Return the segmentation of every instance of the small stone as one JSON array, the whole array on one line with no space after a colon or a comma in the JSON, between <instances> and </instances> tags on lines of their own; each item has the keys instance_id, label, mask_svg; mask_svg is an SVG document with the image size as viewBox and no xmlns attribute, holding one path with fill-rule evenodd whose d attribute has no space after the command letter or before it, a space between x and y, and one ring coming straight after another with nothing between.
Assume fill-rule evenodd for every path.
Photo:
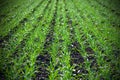
<instances>
[{"instance_id":1,"label":"small stone","mask_svg":"<svg viewBox=\"0 0 120 80\"><path fill-rule=\"evenodd\" d=\"M80 73L81 71L82 70L78 70L77 73Z\"/></svg>"}]
</instances>

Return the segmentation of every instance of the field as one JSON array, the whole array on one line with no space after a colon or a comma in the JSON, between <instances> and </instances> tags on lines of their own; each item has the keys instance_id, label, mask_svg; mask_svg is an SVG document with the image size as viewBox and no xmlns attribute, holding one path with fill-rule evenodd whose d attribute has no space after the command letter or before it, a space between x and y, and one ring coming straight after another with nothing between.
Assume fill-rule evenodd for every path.
<instances>
[{"instance_id":1,"label":"field","mask_svg":"<svg viewBox=\"0 0 120 80\"><path fill-rule=\"evenodd\" d=\"M120 80L120 0L0 0L0 80Z\"/></svg>"}]
</instances>

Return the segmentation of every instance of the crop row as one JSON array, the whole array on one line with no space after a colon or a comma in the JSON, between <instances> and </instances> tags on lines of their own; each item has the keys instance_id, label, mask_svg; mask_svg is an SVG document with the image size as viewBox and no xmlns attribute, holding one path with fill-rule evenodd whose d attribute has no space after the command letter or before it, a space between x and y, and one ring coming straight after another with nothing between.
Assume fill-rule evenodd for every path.
<instances>
[{"instance_id":1,"label":"crop row","mask_svg":"<svg viewBox=\"0 0 120 80\"><path fill-rule=\"evenodd\" d=\"M52 0L39 0L35 1L31 0L17 1L9 0L7 1L0 1L1 5L0 6L5 6L1 11L0 16L3 19L0 19L0 76L2 73L4 78L12 80L12 79L23 80L48 80L46 79L53 80L92 80L108 80L110 79L115 80L119 79L119 55L120 49L119 38L120 40L119 33L120 35L119 26L119 15L115 15L120 11L112 11L112 5L110 6L106 3L97 0L93 1L89 0ZM14 2L9 4L9 1ZM8 4L8 6L4 5Z\"/></svg>"}]
</instances>

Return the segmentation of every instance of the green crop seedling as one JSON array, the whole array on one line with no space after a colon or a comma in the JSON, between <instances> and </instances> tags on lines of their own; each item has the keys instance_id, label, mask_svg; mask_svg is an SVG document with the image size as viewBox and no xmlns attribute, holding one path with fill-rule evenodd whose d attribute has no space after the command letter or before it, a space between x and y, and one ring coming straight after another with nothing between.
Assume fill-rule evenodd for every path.
<instances>
[{"instance_id":1,"label":"green crop seedling","mask_svg":"<svg viewBox=\"0 0 120 80\"><path fill-rule=\"evenodd\" d=\"M119 80L120 78L120 4L120 0L0 0L0 80Z\"/></svg>"}]
</instances>

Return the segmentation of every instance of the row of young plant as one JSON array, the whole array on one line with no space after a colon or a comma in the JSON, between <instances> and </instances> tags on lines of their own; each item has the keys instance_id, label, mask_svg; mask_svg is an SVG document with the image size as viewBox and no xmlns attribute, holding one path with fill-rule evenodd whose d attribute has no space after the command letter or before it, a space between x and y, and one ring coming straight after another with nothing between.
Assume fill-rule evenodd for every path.
<instances>
[{"instance_id":1,"label":"row of young plant","mask_svg":"<svg viewBox=\"0 0 120 80\"><path fill-rule=\"evenodd\" d=\"M104 14L109 16L106 16L105 19L104 18L104 16L101 15L100 17L100 15L96 16L95 15L95 20L100 21L102 18L103 20L104 19L104 24L103 22L102 24L102 20L100 25L99 23L98 26L101 26L100 28L102 29L97 29L100 30L103 34L101 35L105 37L106 35L109 39L109 41L115 41L113 42L118 44L119 42L115 40L119 39L119 34L120 32L118 31L119 29L119 24L120 26L119 22L120 22L119 16L117 16L109 12L106 11L108 10L104 11ZM100 7L103 8L100 6L96 6L96 8L97 10L101 10L99 9ZM102 13L100 12L97 11L96 15L97 14ZM95 8L93 8L93 12L95 12ZM114 35L115 38L111 38L114 37L110 35ZM94 4L95 7L95 4L98 4L93 2L91 3L95 3ZM105 32L108 31L107 33ZM96 27L98 28L99 28L99 27ZM103 10L103 9L102 8L102 10ZM109 27L109 28L108 29L108 27Z\"/></svg>"},{"instance_id":2,"label":"row of young plant","mask_svg":"<svg viewBox=\"0 0 120 80\"><path fill-rule=\"evenodd\" d=\"M58 5L57 6L58 1L57 0L53 0L52 3L54 4L50 4L53 6L51 6L51 12L48 11L50 11L50 10L46 11L49 12L50 13L46 16L47 19L45 24L50 27L45 29L47 30L43 30L47 32L45 37L43 41L44 45L43 43L42 49L38 55L36 59L36 63L35 66L37 66L35 73L35 77L34 78L35 80L38 79L43 79L44 80L49 79L49 77L51 69L49 69L51 57L49 50L50 52L50 47L52 43L53 39L53 33L55 24L56 14L57 7Z\"/></svg>"},{"instance_id":3,"label":"row of young plant","mask_svg":"<svg viewBox=\"0 0 120 80\"><path fill-rule=\"evenodd\" d=\"M117 25L115 25L113 26L113 24L111 23L111 21L107 20L107 21L105 21L105 23L102 23L102 24L99 23L99 24L96 25L96 28L93 28L98 31L98 33L101 33L99 36L104 37L104 39L108 39L104 41L107 41L108 43L112 43L110 45L114 44L114 45L119 46L119 38L120 38L119 36L119 33L120 33L119 28ZM93 19L94 21L98 21L103 19L103 16L100 15L95 16L95 18ZM93 12L90 13L95 13L95 8L93 8ZM114 22L114 19L117 19L112 16L112 18ZM105 12L106 15L108 14L108 12ZM116 22L116 24L120 25ZM101 27L98 27L98 26L101 26ZM99 8L97 10L99 10ZM108 16L108 18L110 17ZM113 38L114 35L114 38ZM108 27L110 27L108 28ZM91 8L92 9L92 8ZM100 13L100 12L99 12ZM97 14L97 13L96 14ZM106 18L107 18L107 17ZM113 18L114 18L114 19ZM119 19L118 20L119 20ZM100 29L101 28L101 29ZM117 44L117 45L116 44Z\"/></svg>"},{"instance_id":4,"label":"row of young plant","mask_svg":"<svg viewBox=\"0 0 120 80\"><path fill-rule=\"evenodd\" d=\"M119 70L117 66L120 64L118 61L119 61L119 54L118 54L120 51L120 46L119 42L120 44L119 39L120 39L119 34L120 34L119 27L116 25L114 25L114 27L107 28L108 27L110 26L104 25L106 27L106 31L105 29L104 33L102 34L104 39L104 37L106 37L106 41L105 39L104 43L108 48L106 49L110 52L105 52L107 53L109 57L107 57L111 59L110 60L108 59L106 60L110 62L110 70L111 78L115 79L119 79L118 73L119 75ZM108 35L104 35L105 31L107 34ZM115 16L111 16L114 18L113 20L113 22L115 18L113 17ZM117 22L115 23L119 25ZM108 30L109 33L107 33ZM117 19L119 20L118 17ZM100 34L99 30L98 31ZM110 25L112 25L111 23ZM114 64L114 68L113 66ZM107 12L106 13L107 15ZM109 56L110 55L112 56Z\"/></svg>"},{"instance_id":5,"label":"row of young plant","mask_svg":"<svg viewBox=\"0 0 120 80\"><path fill-rule=\"evenodd\" d=\"M19 26L18 24L17 29L12 32L8 37L10 39L7 39L1 44L5 45L5 51L10 51L10 53L13 53L14 51L23 39L28 36L28 33L31 33L31 30L32 32L35 28L36 27L38 26L36 25L39 21L39 17L42 17L43 13L44 15L44 11L46 8L47 4L46 3L48 2L43 2L45 3L41 4L41 6L40 6L37 8L36 8L35 12L28 15L27 15L25 19L27 19L27 21L22 22L24 23L19 23ZM39 15L38 13L39 10Z\"/></svg>"},{"instance_id":6,"label":"row of young plant","mask_svg":"<svg viewBox=\"0 0 120 80\"><path fill-rule=\"evenodd\" d=\"M33 32L35 28L37 25L36 25L39 21L39 17L43 17L40 15L44 14L45 7L48 5L46 4L47 2L42 3L44 4L40 4L42 5L38 7L35 12L30 14L26 16L26 19L29 20L22 23L18 23L20 24L18 25L16 30L15 30L7 37L8 38L4 40L3 43L0 44L4 47L1 48L3 48L3 52L1 53L7 53L2 55L6 56L5 55L9 58L9 55L10 57L12 53L15 52L15 51L21 42L25 39L27 38L25 37L28 37L31 33L32 32ZM39 10L39 15L38 13Z\"/></svg>"},{"instance_id":7,"label":"row of young plant","mask_svg":"<svg viewBox=\"0 0 120 80\"><path fill-rule=\"evenodd\" d=\"M96 30L99 31L99 32L96 33L100 33L100 35L98 35L99 38L101 36L103 38L104 37L104 38L111 39L112 37L108 37L108 36L111 36L110 31L113 31L114 30L114 32L112 32L112 35L116 36L115 39L116 39L117 36L118 36L118 33L117 32L115 33L115 30L116 30L115 28L110 28L109 29L107 27L109 27L110 23L108 23L108 25L106 25L106 23L102 25L100 25L98 24L96 27L93 27L93 29L94 29ZM102 17L99 14L98 17L92 19L94 25L95 22L94 21L98 21L98 18L99 20L102 20ZM99 27L97 27L97 26L102 26L100 28L104 29L102 32L99 30ZM91 14L93 16L92 13L95 13L95 11L92 12L93 9L91 8L92 10L91 10ZM88 9L90 9L89 7ZM104 36L103 34L105 34ZM86 11L87 11L87 8ZM107 40L110 41L110 40ZM104 31L104 30L106 30ZM113 41L115 41L113 40ZM100 32L101 32L101 33ZM112 40L111 40L112 41ZM117 42L117 41L116 41Z\"/></svg>"},{"instance_id":8,"label":"row of young plant","mask_svg":"<svg viewBox=\"0 0 120 80\"><path fill-rule=\"evenodd\" d=\"M103 60L106 55L107 57L107 59L112 58L114 58L111 53L112 53L112 51L114 47L113 48L111 44L108 39L108 42L107 40L104 40L104 38L109 39L113 37L114 34L113 35L111 34L108 35L107 31L108 32L111 31L111 33L113 29L111 28L112 29L107 29L109 28L105 25L102 25L106 28L103 28L106 30L102 33L100 33L99 29L96 27L94 27L94 23L90 22L93 20L96 21L94 20L98 21L96 18L98 17L95 17L95 20L94 18L89 21L89 20L86 16L86 21L88 21L87 24L87 26L90 26L86 29L90 30L85 32L91 33L91 32L88 31L92 31L92 33L91 35L94 35L96 37L95 41L93 40L88 41L90 42L95 52L100 53L98 54L100 55L96 54L98 56L96 56L98 60L97 59L98 64L100 64L101 66L101 64L105 66L102 68L101 69L106 78L110 78L110 74L109 71L111 67L110 68L110 63L105 61L106 60ZM89 13L85 15L89 15L91 11L91 14L93 10L91 9L93 8L87 8L87 6L84 10L85 12L83 13ZM103 18L102 17L98 15L99 19L99 20ZM115 38L118 38L114 36L116 41L117 42L119 41ZM90 9L92 10L88 12L89 9ZM102 51L103 49L104 53L100 51ZM107 33L107 35L106 35L103 34ZM100 46L97 46L98 43ZM112 57L109 57L110 54ZM116 35L118 36L118 32ZM84 7L82 4L81 9L82 7L83 6ZM90 14L93 16L95 15ZM111 36L112 37L109 37L107 36ZM96 13L94 12L93 12L94 14ZM115 43L114 40L113 43ZM114 32L113 33L117 33L115 32ZM94 44L92 43L95 42ZM102 28L102 26L100 27Z\"/></svg>"},{"instance_id":9,"label":"row of young plant","mask_svg":"<svg viewBox=\"0 0 120 80\"><path fill-rule=\"evenodd\" d=\"M100 37L106 41L106 45L108 45L110 42L110 45L114 44L115 45L118 47L119 47L119 39L118 41L119 37L119 34L120 32L118 27L117 26L115 27L110 27L113 25L109 22L111 21L105 21L105 23L101 24L99 23L95 25L97 27L93 27L93 30L94 28L93 33L94 31L95 30L97 33L101 33L98 35L99 40L100 38ZM93 24L95 24L95 21L98 22L96 21L101 22L103 21L99 21L103 19L103 16L99 15L99 12L96 12L95 8L89 7L87 8L92 10L88 12L91 12L91 15L94 16L94 15L92 15L94 13L96 14L95 18L92 18ZM105 12L106 16L108 12ZM114 35L114 39L113 37ZM99 8L98 9L99 11ZM86 10L87 12L87 9Z\"/></svg>"},{"instance_id":10,"label":"row of young plant","mask_svg":"<svg viewBox=\"0 0 120 80\"><path fill-rule=\"evenodd\" d=\"M112 25L107 21L103 24L100 23L104 20L105 20L102 16L98 10L100 10L99 7L95 6L97 4L95 3L94 2L92 6L88 1L76 0L69 1L65 0L51 0L48 1L40 1L40 3L35 3L36 5L32 11L24 17L23 16L23 21L22 21L18 24L16 28L11 29L12 34L9 35L10 39L9 39L2 43L3 47L3 50L1 54L1 62L2 60L6 63L0 62L1 64L0 68L2 68L7 73L9 73L5 75L10 79L24 79L28 80L32 78L39 79L47 79L45 78L41 78L42 73L40 71L39 67L44 67L50 72L49 77L50 80L57 79L69 80L70 79L90 79L90 80L103 78L107 79L110 78L109 69L110 71L111 66L108 58L115 58L114 57L111 53L113 49L116 49L116 47L113 48L111 45L114 44L116 45L117 43L119 47L119 38L118 40L119 34L119 28L108 27ZM44 47L46 40L47 35L50 33L52 21L56 16L55 24L54 28L53 26L55 32L53 34L53 43L52 41L48 50L47 50L49 53L51 57L50 65L46 67L44 64L42 64L36 65L36 58L43 53ZM71 61L71 54L76 55L70 50L69 52L69 45L73 46L74 51L75 51L79 52L77 54L78 56L82 55L82 59L83 61L78 63L74 65L74 59L72 59L73 61L72 65L70 65ZM119 62L115 62L115 60L113 59L112 63L113 62L117 65L119 65ZM55 17L54 16L56 9L56 5L57 7L57 13ZM9 34L9 32L7 32L4 36ZM114 68L118 70L119 70L117 66ZM104 13L107 15L108 11ZM107 61L103 59L106 57ZM105 17L109 19L109 16ZM74 33L73 33L69 31L74 31ZM75 71L78 74L74 74ZM35 73L39 73L36 76ZM113 76L115 78L116 76L117 75ZM70 37L72 33L72 37ZM117 56L117 60L119 60L118 58ZM73 43L76 42L77 40L77 43ZM72 39L73 36L74 39ZM111 55L111 57L108 56ZM92 69L91 67L92 64ZM85 70L82 69L84 68Z\"/></svg>"},{"instance_id":11,"label":"row of young plant","mask_svg":"<svg viewBox=\"0 0 120 80\"><path fill-rule=\"evenodd\" d=\"M95 52L96 54L95 55L97 59L97 63L98 63L99 67L103 66L102 69L100 69L100 72L99 75L101 76L102 75L104 74L106 78L110 78L108 77L109 76L108 71L109 71L109 67L106 69L106 65L108 65L108 64L105 64L105 65L101 63L105 63L105 61L103 60L103 58L105 56L105 53L106 51L109 51L105 49L105 52L103 54L101 49L99 49L99 47L101 48L101 46L104 48L106 48L107 46L103 44L103 40L102 40L102 42L100 42L101 41L100 38L98 38L98 36L101 37L96 33L97 31L96 32L95 31L93 32L94 29L92 27L94 27L94 24L91 22L91 20L86 17L88 14L85 15L86 21L87 24L86 25L87 26L85 31L83 31L86 32L87 34L91 34L91 36L90 35L87 35L88 38L89 38L89 41L88 41ZM95 36L96 38L93 39L92 37L92 35ZM86 11L88 10L86 6ZM92 31L92 33L88 31ZM102 45L100 45L100 43L102 43ZM99 44L100 46L97 46ZM82 5L83 7L85 6ZM85 11L85 10L84 10ZM86 13L86 12L85 12ZM89 26L89 27L88 26ZM88 28L87 27L88 27ZM100 33L99 33L100 34ZM97 39L96 38L97 38ZM103 38L102 38L103 39ZM104 49L103 49L104 50ZM105 74L106 74L106 75Z\"/></svg>"},{"instance_id":12,"label":"row of young plant","mask_svg":"<svg viewBox=\"0 0 120 80\"><path fill-rule=\"evenodd\" d=\"M17 15L16 13L16 11L21 10L21 9L23 10L22 8L25 8L25 6L22 6L23 4L27 3L28 1L25 0L25 1L20 1L18 0L18 1L15 1L13 2L14 4L12 4L12 6L7 6L7 9L3 8L3 10L1 11L1 13L0 13L0 17L2 17L0 18L0 25L2 25L3 24L4 25L6 22L8 22L15 17ZM16 2L15 4L14 2ZM19 1L19 2L18 1ZM19 4L18 4L19 3Z\"/></svg>"},{"instance_id":13,"label":"row of young plant","mask_svg":"<svg viewBox=\"0 0 120 80\"><path fill-rule=\"evenodd\" d=\"M12 56L14 56L18 54L14 54L12 53L17 53L18 50L19 52L19 48L22 49L19 47L23 47L25 45L21 46L21 44L22 44L26 43L25 44L27 43L23 41L26 41L27 37L28 39L31 34L32 36L32 31L33 33L38 26L37 24L38 24L40 20L39 21L39 17L43 18L40 16L44 14L44 9L45 11L47 4L45 3L49 3L49 1L45 1L41 6L39 6L33 14L25 16L27 17L27 19L31 22L27 22L23 23L27 25L20 24L17 26L19 26L18 30L11 35L9 40L8 41L3 43L4 46L3 49L1 56L1 58L4 62L2 66L2 67L7 69L6 67L9 67L5 65L7 65L13 61L14 61L13 57L11 59L11 55ZM8 72L9 74L11 73L9 72ZM38 13L39 10L39 15ZM9 61L10 59L11 61ZM4 68L3 70L5 70Z\"/></svg>"},{"instance_id":14,"label":"row of young plant","mask_svg":"<svg viewBox=\"0 0 120 80\"><path fill-rule=\"evenodd\" d=\"M22 20L27 14L31 13L36 6L39 5L40 1L36 1L36 2L33 1L33 2L30 3L29 4L26 4L26 6L24 7L24 9L22 8L22 10L19 11L19 10L16 11L16 14L17 16L12 19L9 22L7 20L4 25L0 25L0 26L2 26L0 30L0 36L2 37L0 39L7 35L10 30L12 30L13 28L16 27L16 25L18 25L20 21ZM5 26L3 27L3 26ZM24 11L23 11L24 10Z\"/></svg>"},{"instance_id":15,"label":"row of young plant","mask_svg":"<svg viewBox=\"0 0 120 80\"><path fill-rule=\"evenodd\" d=\"M95 1L91 1L89 0L90 7L91 5L94 9L94 12L95 10L97 14L101 14L99 16L101 15L103 19L104 20L100 23L104 24L106 22L111 25L107 26L109 27L119 27L120 25L119 23L120 21L118 13L114 12L111 12L109 9L105 8L103 7L105 6L102 6L98 3ZM97 16L96 18L98 18ZM88 1L87 0L87 2L88 2Z\"/></svg>"},{"instance_id":16,"label":"row of young plant","mask_svg":"<svg viewBox=\"0 0 120 80\"><path fill-rule=\"evenodd\" d=\"M65 9L65 5L63 1L63 0L60 1L58 1L57 8L56 20L55 21L54 33L53 37L54 39L50 49L51 60L49 68L50 72L49 78L50 80L57 79L63 79L67 80L71 79L71 68L69 60L70 62L70 54L68 50L68 44L70 43L69 32L67 26L67 22Z\"/></svg>"},{"instance_id":17,"label":"row of young plant","mask_svg":"<svg viewBox=\"0 0 120 80\"><path fill-rule=\"evenodd\" d=\"M110 1L108 0L105 1L99 0L100 1L96 0L98 3L110 10L114 12L114 11L120 13L119 6L119 2L120 4L119 0Z\"/></svg>"},{"instance_id":18,"label":"row of young plant","mask_svg":"<svg viewBox=\"0 0 120 80\"><path fill-rule=\"evenodd\" d=\"M5 16L0 23L1 26L6 25L4 24L9 23L13 18L14 20L14 16L15 18L18 14L19 13L17 12L22 13L20 12L24 10L21 8L25 8L29 7L30 4L26 4L28 5L23 6L25 5L21 5L20 11L19 9L16 9L16 11L11 11L6 18ZM33 3L32 1L31 3ZM25 4L25 3L24 2L24 4ZM3 8L3 10L4 10L4 9Z\"/></svg>"},{"instance_id":19,"label":"row of young plant","mask_svg":"<svg viewBox=\"0 0 120 80\"><path fill-rule=\"evenodd\" d=\"M16 10L18 7L19 9L22 5L23 4L29 1L26 0L22 1L18 0L17 1L13 1L13 3L11 0L11 3L7 4L4 4L7 6L3 6L2 5L1 10L0 16L3 17L1 16L5 17L4 16L6 17L6 15L13 13L15 9ZM6 0L5 2L7 2ZM18 3L19 3L19 4L18 5ZM12 6L11 7L11 5L12 5ZM2 8L3 8L3 9L2 10ZM9 0L9 1L10 1L10 0Z\"/></svg>"},{"instance_id":20,"label":"row of young plant","mask_svg":"<svg viewBox=\"0 0 120 80\"><path fill-rule=\"evenodd\" d=\"M18 2L17 1L15 2L14 0L9 0L9 1L2 1L0 2L0 7L1 7L0 12L1 12L0 15L2 12L6 11L2 9L8 9L10 7L15 4L14 3ZM18 0L19 1L19 0ZM11 2L11 3L10 3ZM18 4L18 3L17 4Z\"/></svg>"},{"instance_id":21,"label":"row of young plant","mask_svg":"<svg viewBox=\"0 0 120 80\"><path fill-rule=\"evenodd\" d=\"M82 15L78 15L80 14L78 13L76 8L72 1L71 1L68 3L66 1L66 4L68 4L67 6L68 9L70 14L69 15L72 21L72 26L74 29L74 38L75 36L74 40L78 42L74 45L72 46L75 46L76 52L80 53L79 54L78 56L82 55L81 56L81 58L79 59L81 59L79 63L81 64L77 64L73 65L74 69L74 73L75 71L76 73L73 79L89 79L87 78L92 79L93 79L93 75L94 76L91 70L90 69L90 64L91 62L87 60L88 55L89 56L86 51L86 48L89 46L85 46L87 38L84 39L86 40L82 40L82 37L86 37L87 36L83 29L82 28L82 27L86 27L81 23L83 23L80 16ZM77 12L78 14L76 14ZM77 15L74 15L75 14Z\"/></svg>"},{"instance_id":22,"label":"row of young plant","mask_svg":"<svg viewBox=\"0 0 120 80\"><path fill-rule=\"evenodd\" d=\"M25 64L27 64L25 67L25 76L24 74L25 78L26 79L32 79L30 78L34 75L35 77L35 72L39 72L38 69L39 71L39 66L37 65L35 65L37 56L39 56L39 54L41 54L44 47L44 43L45 43L46 36L48 33L50 29L49 28L51 24L52 18L53 18L54 8L51 7L55 6L55 1L54 0L50 1L48 6L45 11L44 16L42 19L42 21L40 21L38 25L40 27L36 28L36 29L35 31L30 38L32 40L28 40L28 41L25 47L27 52L28 52L29 56L28 54L26 58L27 61L29 57L29 62ZM34 74L31 74L32 73Z\"/></svg>"},{"instance_id":23,"label":"row of young plant","mask_svg":"<svg viewBox=\"0 0 120 80\"><path fill-rule=\"evenodd\" d=\"M84 30L85 34L87 34L87 37L91 40L87 42L90 42L92 40L88 37L90 37L89 33L86 32L90 32L88 30ZM78 31L79 29L75 29ZM83 26L85 26L84 24ZM94 40L93 42L95 42ZM81 24L81 26L82 26L82 25ZM88 26L88 25L87 24L87 26ZM80 32L78 32L78 33L79 33ZM78 37L79 37L79 36L78 35ZM92 44L93 44L93 43L92 42ZM94 47L93 46L93 48L94 48Z\"/></svg>"},{"instance_id":24,"label":"row of young plant","mask_svg":"<svg viewBox=\"0 0 120 80\"><path fill-rule=\"evenodd\" d=\"M66 6L67 17L68 21L68 25L70 29L70 30L69 34L70 32L70 37L71 41L68 47L70 52L70 65L72 69L70 70L72 70L71 73L71 79L75 80L79 79L83 79L83 75L85 71L85 75L86 74L85 70L81 67L80 68L80 64L82 66L84 61L83 54L82 56L80 51L79 51L81 46L78 42L77 38L76 40L76 34L75 36L76 32L75 31L77 25L78 27L78 20L76 20L77 15L75 10L76 10L74 6L74 4L73 6L71 2L73 1L67 2L67 0L64 1L64 2ZM81 33L80 35L78 35L80 38ZM85 76L84 77L86 80Z\"/></svg>"}]
</instances>

